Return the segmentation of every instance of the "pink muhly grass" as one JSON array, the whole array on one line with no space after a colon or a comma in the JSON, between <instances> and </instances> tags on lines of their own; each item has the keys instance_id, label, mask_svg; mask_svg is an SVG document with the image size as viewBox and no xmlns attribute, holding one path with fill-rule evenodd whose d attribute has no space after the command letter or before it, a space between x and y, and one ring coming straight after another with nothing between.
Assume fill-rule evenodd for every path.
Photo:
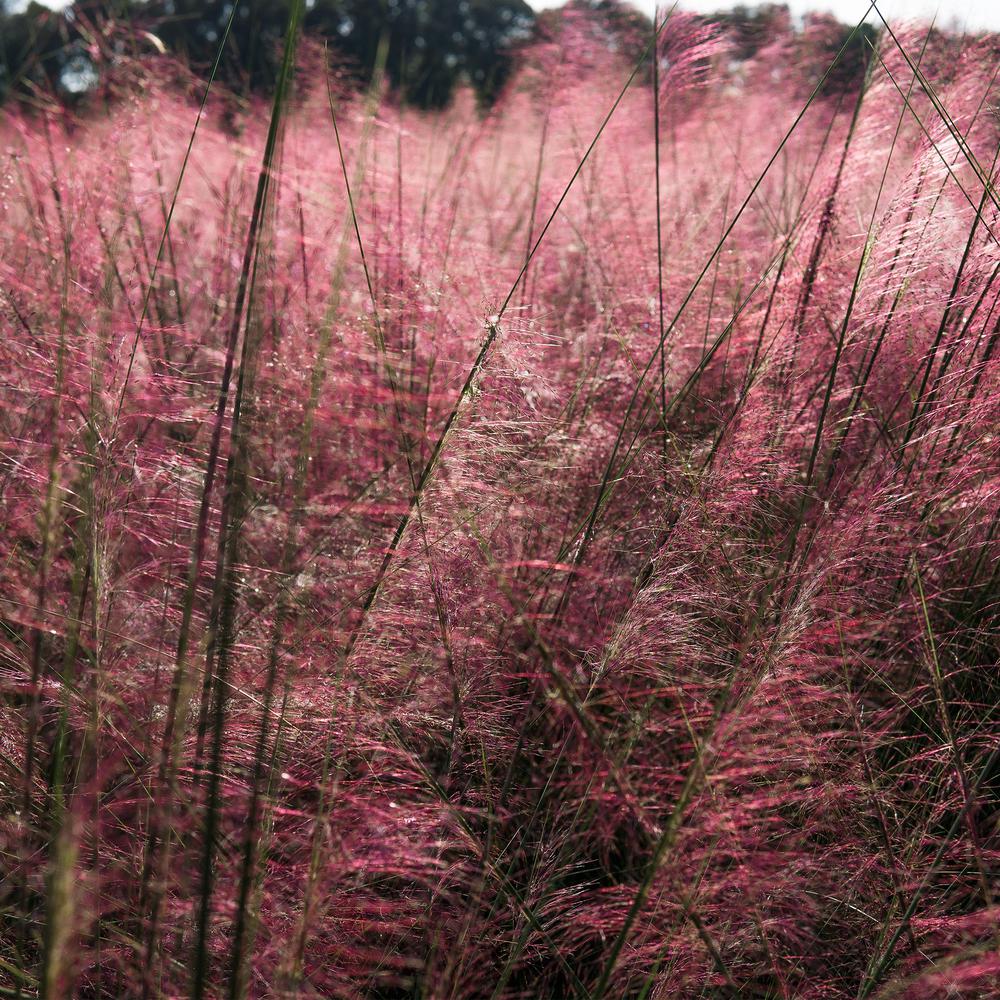
<instances>
[{"instance_id":1,"label":"pink muhly grass","mask_svg":"<svg viewBox=\"0 0 1000 1000\"><path fill-rule=\"evenodd\" d=\"M2 592L0 995L29 997L876 997L993 996L997 987L998 595L1000 591L1000 392L994 40L888 25L866 50L868 75L842 91L831 62L853 42L818 20L741 59L734 37L703 19L664 9L630 62L610 47L602 10L577 2L552 22L495 108L480 113L467 93L433 116L397 106L377 75L367 95L353 95L290 23L285 70L275 103L236 114L223 92L194 93L180 70L129 62L119 101L78 121L51 109L3 112L0 253Z\"/></svg>"}]
</instances>

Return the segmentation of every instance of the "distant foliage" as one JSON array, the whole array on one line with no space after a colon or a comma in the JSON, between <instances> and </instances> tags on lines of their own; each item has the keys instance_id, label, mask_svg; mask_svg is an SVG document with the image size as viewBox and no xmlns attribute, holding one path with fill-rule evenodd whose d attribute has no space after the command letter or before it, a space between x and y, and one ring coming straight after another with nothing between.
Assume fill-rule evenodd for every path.
<instances>
[{"instance_id":1,"label":"distant foliage","mask_svg":"<svg viewBox=\"0 0 1000 1000\"><path fill-rule=\"evenodd\" d=\"M308 5L303 25L307 36L330 51L330 59L363 88L381 62L399 98L419 108L445 108L459 85L471 85L481 106L490 106L500 96L528 42L558 44L569 22L588 36L589 45L640 65L639 83L650 84L652 21L623 0L569 0L562 10L547 10L537 17L524 0L318 0ZM149 60L165 49L204 78L211 72L229 27L228 43L223 47L215 84L243 97L271 92L277 76L289 0L239 0L235 10L230 0L79 0L64 14L33 3L17 14L0 12L0 100L12 94L35 106L54 97L67 106L80 106L97 93L114 94L122 70L134 77L127 64L139 57ZM801 34L793 28L786 6L770 5L755 11L740 8L707 17L660 10L661 17L673 22L659 42L664 54L690 32L727 35L734 59L747 60L763 48L795 47L802 80L823 73L846 38L850 40L824 92L828 97L857 87L864 75L873 36L869 27L850 37L850 29L823 15L809 17Z\"/></svg>"},{"instance_id":2,"label":"distant foliage","mask_svg":"<svg viewBox=\"0 0 1000 1000\"><path fill-rule=\"evenodd\" d=\"M510 75L514 51L532 37L535 16L524 0L318 0L308 6L305 31L328 46L364 83L374 70L383 44L386 71L404 99L423 108L447 105L459 81L469 82L485 105L493 101ZM98 73L102 63L119 56L130 32L137 29L154 34L171 52L185 59L202 74L208 74L216 59L235 5L229 0L77 0L68 18L33 4L23 15L0 17L5 90L47 85L69 97L83 90L81 72ZM243 94L271 90L277 78L281 43L289 8L288 0L239 0L217 77L220 84ZM119 36L119 45L109 51L102 44L112 32ZM141 34L125 49L145 48Z\"/></svg>"}]
</instances>

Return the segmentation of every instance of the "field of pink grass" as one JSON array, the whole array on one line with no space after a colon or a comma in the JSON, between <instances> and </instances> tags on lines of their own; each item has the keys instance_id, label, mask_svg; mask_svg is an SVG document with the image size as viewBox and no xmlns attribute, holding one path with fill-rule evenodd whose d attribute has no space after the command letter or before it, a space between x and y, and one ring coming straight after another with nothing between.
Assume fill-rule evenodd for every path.
<instances>
[{"instance_id":1,"label":"field of pink grass","mask_svg":"<svg viewBox=\"0 0 1000 1000\"><path fill-rule=\"evenodd\" d=\"M507 93L487 114L465 94L440 114L401 109L378 81L358 95L314 48L290 40L276 101L239 108L165 64L122 66L116 98L79 116L7 107L0 131L0 997L370 998L374 1000L665 1000L669 998L986 998L1000 996L1000 514L1000 296L997 38L953 38L918 25L882 27L864 79L829 87L839 45L786 32L746 61L726 34L674 13L660 32L656 72L628 64L579 8L527 52Z\"/></svg>"}]
</instances>

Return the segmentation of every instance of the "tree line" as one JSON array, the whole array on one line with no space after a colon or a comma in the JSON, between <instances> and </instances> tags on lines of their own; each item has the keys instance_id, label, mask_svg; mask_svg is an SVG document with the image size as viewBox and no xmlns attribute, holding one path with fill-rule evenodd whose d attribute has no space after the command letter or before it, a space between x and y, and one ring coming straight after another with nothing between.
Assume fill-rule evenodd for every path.
<instances>
[{"instance_id":1,"label":"tree line","mask_svg":"<svg viewBox=\"0 0 1000 1000\"><path fill-rule=\"evenodd\" d=\"M147 42L184 59L195 70L207 75L222 50L217 80L240 94L266 90L276 79L281 40L288 15L289 0L79 0L60 13L33 2L25 8L13 0L0 0L0 97L45 92L69 100L86 91L97 81L103 62L119 53L129 36L140 44ZM510 75L515 50L533 37L536 16L524 0L314 0L308 3L304 29L334 51L363 80L372 73L377 61L384 60L386 73L403 98L414 105L429 108L445 106L459 81L467 81L485 104L495 98Z\"/></svg>"},{"instance_id":2,"label":"tree line","mask_svg":"<svg viewBox=\"0 0 1000 1000\"><path fill-rule=\"evenodd\" d=\"M0 98L58 99L66 103L81 101L97 89L107 68L124 56L154 49L174 55L205 77L221 55L215 80L237 95L266 92L276 79L282 39L291 0L77 0L61 12L26 0L0 0ZM552 9L537 16L524 0L306 0L305 29L364 85L380 63L400 99L420 108L445 107L460 82L470 84L483 106L492 104L510 77L519 51L535 39L554 32L561 12ZM774 38L794 34L786 5L766 4L759 7L738 6L710 18L729 34L740 57L748 58ZM568 0L566 7L597 18L623 54L632 61L648 49L652 22L622 0ZM863 76L873 32L856 35L838 63L829 89L848 89ZM820 56L833 56L850 29L842 25L827 37Z\"/></svg>"}]
</instances>

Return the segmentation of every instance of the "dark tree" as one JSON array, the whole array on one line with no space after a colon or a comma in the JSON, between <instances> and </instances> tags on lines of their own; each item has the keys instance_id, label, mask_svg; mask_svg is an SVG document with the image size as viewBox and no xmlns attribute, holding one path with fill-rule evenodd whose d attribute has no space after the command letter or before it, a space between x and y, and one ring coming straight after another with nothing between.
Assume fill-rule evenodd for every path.
<instances>
[{"instance_id":1,"label":"dark tree","mask_svg":"<svg viewBox=\"0 0 1000 1000\"><path fill-rule=\"evenodd\" d=\"M47 8L32 2L25 10L15 13L5 4L0 4L0 101L13 91L29 94L34 91L51 91L57 88L62 67L70 55L71 36L65 19Z\"/></svg>"},{"instance_id":2,"label":"dark tree","mask_svg":"<svg viewBox=\"0 0 1000 1000\"><path fill-rule=\"evenodd\" d=\"M493 100L510 75L513 49L533 35L534 15L524 0L317 0L306 22L355 62L365 76L373 70L380 45L386 44L387 70L392 82L409 101L423 107L440 107L448 102L458 80L467 79L485 104Z\"/></svg>"},{"instance_id":3,"label":"dark tree","mask_svg":"<svg viewBox=\"0 0 1000 1000\"><path fill-rule=\"evenodd\" d=\"M334 52L340 53L364 81L372 74L383 39L387 49L386 69L392 82L405 99L424 108L446 105L460 80L469 80L485 103L493 99L509 75L514 47L531 36L535 17L524 0L316 0L307 13L305 31L326 41ZM220 70L223 81L245 90L265 89L274 82L289 0L242 0L236 12ZM187 58L193 66L205 71L212 65L233 10L231 0L154 0L133 8L171 50Z\"/></svg>"},{"instance_id":4,"label":"dark tree","mask_svg":"<svg viewBox=\"0 0 1000 1000\"><path fill-rule=\"evenodd\" d=\"M726 12L720 12L712 17L721 25L727 29L735 44L735 56L742 60L750 59L780 35L790 31L790 14L786 4L769 4L749 7L741 4Z\"/></svg>"},{"instance_id":5,"label":"dark tree","mask_svg":"<svg viewBox=\"0 0 1000 1000\"><path fill-rule=\"evenodd\" d=\"M12 89L27 94L35 88L70 96L94 81L98 68L88 61L87 25L112 22L122 28L137 27L154 33L169 51L187 60L194 70L207 75L213 65L231 17L232 24L219 69L219 82L242 93L265 91L275 82L290 0L239 0L233 18L234 0L77 0L68 15L34 4L16 15L0 2L0 98ZM403 99L425 108L446 105L460 81L471 83L483 104L492 102L510 75L515 48L533 36L535 17L525 0L318 0L308 5L305 32L326 42L363 82L370 78L384 44L388 77Z\"/></svg>"}]
</instances>

